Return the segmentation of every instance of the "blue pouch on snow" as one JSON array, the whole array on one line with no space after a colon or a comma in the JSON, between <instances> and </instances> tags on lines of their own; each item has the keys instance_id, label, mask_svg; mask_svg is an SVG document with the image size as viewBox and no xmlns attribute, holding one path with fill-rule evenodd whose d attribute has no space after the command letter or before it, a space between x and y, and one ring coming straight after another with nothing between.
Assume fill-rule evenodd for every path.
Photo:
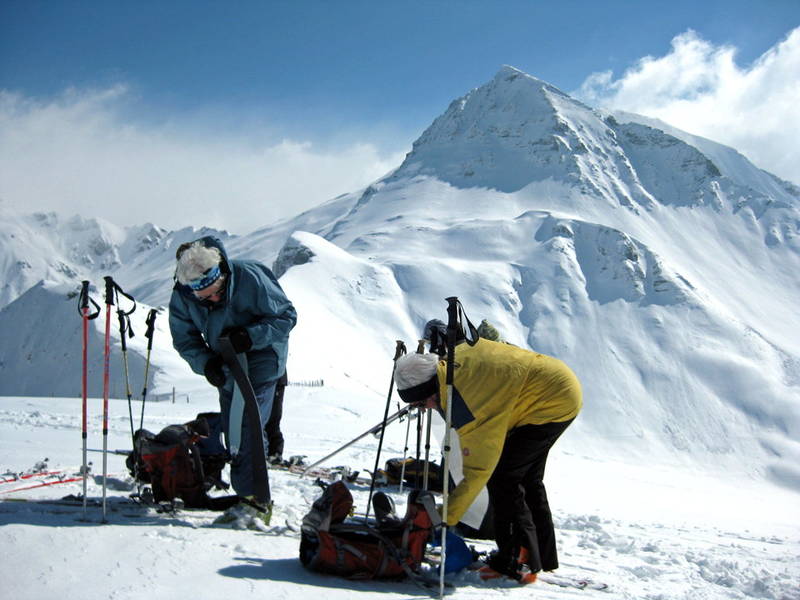
<instances>
[{"instance_id":1,"label":"blue pouch on snow","mask_svg":"<svg viewBox=\"0 0 800 600\"><path fill-rule=\"evenodd\" d=\"M473 555L463 539L452 531L448 529L446 536L446 548L445 573L452 573L457 572L469 566L473 561ZM441 545L441 536L435 536L431 545L435 547Z\"/></svg>"}]
</instances>

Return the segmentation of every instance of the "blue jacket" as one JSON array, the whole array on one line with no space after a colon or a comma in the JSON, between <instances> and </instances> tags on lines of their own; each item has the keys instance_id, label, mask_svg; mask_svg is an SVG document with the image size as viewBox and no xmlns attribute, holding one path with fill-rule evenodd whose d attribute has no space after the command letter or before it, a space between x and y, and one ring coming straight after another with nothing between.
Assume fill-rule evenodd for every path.
<instances>
[{"instance_id":1,"label":"blue jacket","mask_svg":"<svg viewBox=\"0 0 800 600\"><path fill-rule=\"evenodd\" d=\"M286 370L289 333L296 323L296 310L287 298L271 270L259 262L251 260L229 260L220 239L208 236L200 239L205 245L217 247L222 255L221 270L227 275L225 297L213 307L203 306L189 287L176 282L169 305L169 322L174 347L196 373L203 374L206 361L219 352L218 338L232 328L245 327L252 341L252 348L247 353L249 377L255 389L279 378ZM233 386L230 379L226 386Z\"/></svg>"}]
</instances>

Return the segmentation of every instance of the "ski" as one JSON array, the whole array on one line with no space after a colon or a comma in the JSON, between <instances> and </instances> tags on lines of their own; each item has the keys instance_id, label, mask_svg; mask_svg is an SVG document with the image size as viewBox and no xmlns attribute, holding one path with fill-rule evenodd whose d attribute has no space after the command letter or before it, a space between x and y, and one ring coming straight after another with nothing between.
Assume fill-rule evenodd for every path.
<instances>
[{"instance_id":1,"label":"ski","mask_svg":"<svg viewBox=\"0 0 800 600\"><path fill-rule=\"evenodd\" d=\"M83 481L83 475L76 476L61 477L48 481L38 481L35 483L14 487L10 489L4 489L0 490L0 494L7 494L54 485L79 481Z\"/></svg>"},{"instance_id":2,"label":"ski","mask_svg":"<svg viewBox=\"0 0 800 600\"><path fill-rule=\"evenodd\" d=\"M374 435L379 434L382 428L412 412L410 406L405 406L387 418L366 431L317 461L306 467L309 470L313 469L333 456L367 436L371 434Z\"/></svg>"},{"instance_id":3,"label":"ski","mask_svg":"<svg viewBox=\"0 0 800 600\"><path fill-rule=\"evenodd\" d=\"M256 501L265 505L269 503L271 499L269 484L267 462L263 446L263 429L256 396L248 376L242 366L229 338L223 336L218 339L222 357L233 375L236 385L244 398L244 407L248 425L251 442L253 481ZM258 440L262 441L259 445Z\"/></svg>"},{"instance_id":4,"label":"ski","mask_svg":"<svg viewBox=\"0 0 800 600\"><path fill-rule=\"evenodd\" d=\"M497 572L489 570L481 572L481 567L486 565L485 560L478 559L483 553L475 556L476 560L467 570L465 576L469 581L481 586L500 587L514 587L522 584L541 583L558 586L564 588L586 589L590 590L603 591L609 590L608 584L583 577L564 575L551 572L538 572L534 578L528 574L527 580L520 581Z\"/></svg>"},{"instance_id":5,"label":"ski","mask_svg":"<svg viewBox=\"0 0 800 600\"><path fill-rule=\"evenodd\" d=\"M0 501L0 513L8 513L15 510L15 507L23 508L27 511L34 511L41 514L72 515L83 511L85 506L92 508L102 508L102 500L95 498L84 499L83 496L71 494L62 498L45 498L11 497L5 498ZM116 501L110 498L107 507L107 511L124 517L139 518L147 516L149 512L149 506L137 503L127 499L120 499ZM80 520L86 520L85 516Z\"/></svg>"},{"instance_id":6,"label":"ski","mask_svg":"<svg viewBox=\"0 0 800 600\"><path fill-rule=\"evenodd\" d=\"M286 460L270 463L270 468L275 470L284 471L301 477L308 477L315 478L323 482L332 482L340 480L353 484L368 485L372 481L371 477L361 475L361 471L357 470L345 465L341 465L333 467L309 467L305 461L306 455L295 455Z\"/></svg>"},{"instance_id":7,"label":"ski","mask_svg":"<svg viewBox=\"0 0 800 600\"><path fill-rule=\"evenodd\" d=\"M60 475L64 472L60 470L54 470L50 471L42 471L22 473L6 473L0 476L0 484L13 483L22 480L26 480L39 477L56 476Z\"/></svg>"}]
</instances>

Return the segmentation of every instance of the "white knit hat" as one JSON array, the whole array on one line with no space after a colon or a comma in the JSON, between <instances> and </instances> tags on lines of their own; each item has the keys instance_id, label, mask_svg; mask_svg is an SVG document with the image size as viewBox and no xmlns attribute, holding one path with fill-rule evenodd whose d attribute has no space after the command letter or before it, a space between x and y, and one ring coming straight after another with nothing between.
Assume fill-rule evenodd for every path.
<instances>
[{"instance_id":1,"label":"white knit hat","mask_svg":"<svg viewBox=\"0 0 800 600\"><path fill-rule=\"evenodd\" d=\"M436 353L422 354L413 353L402 356L396 360L394 377L400 397L406 402L419 402L438 392L438 385L437 368L439 361L439 357Z\"/></svg>"},{"instance_id":2,"label":"white knit hat","mask_svg":"<svg viewBox=\"0 0 800 600\"><path fill-rule=\"evenodd\" d=\"M215 276L204 286L199 287L192 285L193 289L201 289L211 284L219 275L219 270L213 271L220 264L222 257L218 248L205 246L201 241L196 241L181 253L177 261L176 276L178 282L184 285L190 285L197 281L199 286L201 281L205 283L204 277L213 272Z\"/></svg>"}]
</instances>

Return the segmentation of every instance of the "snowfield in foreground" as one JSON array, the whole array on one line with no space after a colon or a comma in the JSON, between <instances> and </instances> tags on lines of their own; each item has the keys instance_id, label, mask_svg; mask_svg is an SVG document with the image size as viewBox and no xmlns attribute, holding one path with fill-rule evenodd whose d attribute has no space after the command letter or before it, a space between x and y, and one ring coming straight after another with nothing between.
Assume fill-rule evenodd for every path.
<instances>
[{"instance_id":1,"label":"snowfield in foreground","mask_svg":"<svg viewBox=\"0 0 800 600\"><path fill-rule=\"evenodd\" d=\"M516 595L549 599L595 598L672 599L760 598L800 599L800 530L798 520L799 494L755 480L728 480L692 468L651 463L651 456L632 456L629 463L578 454L579 439L555 446L548 467L547 483L559 538L561 568L531 587L483 584L471 573L455 575L453 598L498 598ZM186 510L170 516L126 501L133 487L120 456L109 457L109 524L100 524L100 508L89 507L88 522L81 521L82 509L16 501L25 498L57 498L81 492L81 481L8 494L9 484L0 484L0 543L5 550L0 566L4 598L25 599L125 599L189 595L201 599L253 597L300 600L318 593L331 600L379 597L387 600L429 597L411 582L354 581L311 573L298 560L299 522L321 490L311 481L281 470L270 472L276 508L271 527L258 531L211 526L216 513ZM24 471L46 457L50 468L76 471L81 461L80 400L57 398L2 398L0 408L0 471ZM284 422L288 454L304 454L315 461L381 420L385 399L378 396L356 397L352 392L291 386L287 389ZM144 427L156 432L165 425L190 420L199 412L216 409L216 399L209 396L148 404ZM344 464L363 470L372 468L378 440L369 436L329 461L329 466ZM128 449L130 431L126 401L112 400L109 449ZM381 461L402 455L406 423L394 424L388 429ZM97 399L91 399L89 445L99 449L102 444ZM101 454L92 453L94 481L90 481L90 498L100 498ZM369 486L352 485L357 511L364 511ZM587 589L559 586L559 582L587 580ZM395 488L390 488L401 510L405 502Z\"/></svg>"}]
</instances>

